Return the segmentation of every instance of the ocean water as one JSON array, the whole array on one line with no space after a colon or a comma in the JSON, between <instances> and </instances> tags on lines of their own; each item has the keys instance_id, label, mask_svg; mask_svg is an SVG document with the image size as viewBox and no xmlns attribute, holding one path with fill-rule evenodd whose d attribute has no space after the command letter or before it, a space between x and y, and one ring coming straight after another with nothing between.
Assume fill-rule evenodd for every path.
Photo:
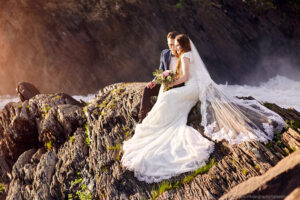
<instances>
[{"instance_id":1,"label":"ocean water","mask_svg":"<svg viewBox=\"0 0 300 200\"><path fill-rule=\"evenodd\" d=\"M289 79L283 76L277 76L272 78L265 82L260 83L259 86L237 85L219 85L226 91L235 96L251 96L258 100L262 102L267 102L274 103L284 108L293 108L300 112L300 76L298 81Z\"/></svg>"},{"instance_id":2,"label":"ocean water","mask_svg":"<svg viewBox=\"0 0 300 200\"><path fill-rule=\"evenodd\" d=\"M90 94L86 96L75 95L71 97L73 97L73 98L79 101L80 99L86 102L88 102L95 97L95 94Z\"/></svg>"},{"instance_id":3,"label":"ocean water","mask_svg":"<svg viewBox=\"0 0 300 200\"><path fill-rule=\"evenodd\" d=\"M0 95L0 110L2 110L2 109L7 103L12 102L17 102L20 100L16 97L18 96L4 95Z\"/></svg>"},{"instance_id":4,"label":"ocean water","mask_svg":"<svg viewBox=\"0 0 300 200\"><path fill-rule=\"evenodd\" d=\"M277 76L272 78L265 82L260 83L259 86L237 85L220 85L221 89L222 88L234 96L251 96L262 102L268 101L266 102L274 103L282 107L287 108L293 108L300 112L300 77L298 81L289 79L283 76ZM0 110L9 102L17 102L18 100L17 96L4 95L0 97ZM72 97L78 100L82 99L83 101L88 102L95 97L95 94L90 94L86 96L76 95Z\"/></svg>"}]
</instances>

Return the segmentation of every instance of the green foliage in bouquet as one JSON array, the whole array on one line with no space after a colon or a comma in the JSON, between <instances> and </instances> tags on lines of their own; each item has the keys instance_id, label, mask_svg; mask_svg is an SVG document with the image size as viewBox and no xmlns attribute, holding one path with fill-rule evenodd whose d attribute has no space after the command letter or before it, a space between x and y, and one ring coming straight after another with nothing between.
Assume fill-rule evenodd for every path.
<instances>
[{"instance_id":1,"label":"green foliage in bouquet","mask_svg":"<svg viewBox=\"0 0 300 200\"><path fill-rule=\"evenodd\" d=\"M174 72L169 70L165 71L156 69L153 73L153 74L155 78L154 77L154 82L160 84L164 85L164 91L167 91L169 89L167 85L173 82L174 82L175 73Z\"/></svg>"}]
</instances>

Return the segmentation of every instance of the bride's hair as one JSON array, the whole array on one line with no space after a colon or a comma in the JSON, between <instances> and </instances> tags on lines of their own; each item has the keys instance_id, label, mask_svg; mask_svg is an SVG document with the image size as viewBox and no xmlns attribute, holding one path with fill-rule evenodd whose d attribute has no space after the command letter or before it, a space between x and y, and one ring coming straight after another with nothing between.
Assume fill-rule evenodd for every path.
<instances>
[{"instance_id":1,"label":"bride's hair","mask_svg":"<svg viewBox=\"0 0 300 200\"><path fill-rule=\"evenodd\" d=\"M180 69L181 61L181 55L186 52L191 51L191 47L189 38L188 36L184 34L180 34L175 37L175 39L179 44L181 46L182 50L179 52L177 53L176 51L176 57L178 57L177 64L176 62L175 78L179 78L181 75L182 74Z\"/></svg>"}]
</instances>

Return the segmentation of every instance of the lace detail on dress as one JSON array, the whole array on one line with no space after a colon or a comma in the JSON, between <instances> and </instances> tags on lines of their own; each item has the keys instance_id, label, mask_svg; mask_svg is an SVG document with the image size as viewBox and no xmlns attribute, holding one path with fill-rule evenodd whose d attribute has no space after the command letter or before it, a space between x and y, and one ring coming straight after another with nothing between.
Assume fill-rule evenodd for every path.
<instances>
[{"instance_id":1,"label":"lace detail on dress","mask_svg":"<svg viewBox=\"0 0 300 200\"><path fill-rule=\"evenodd\" d=\"M201 124L205 129L204 134L215 141L220 141L223 139L227 140L231 145L240 143L246 141L255 140L265 142L272 139L275 131L280 131L284 128L285 124L284 120L276 113L268 109L256 100L246 100L234 98L227 98L227 95L218 89L216 85L213 84L208 87L201 100L201 108L202 120Z\"/></svg>"}]
</instances>

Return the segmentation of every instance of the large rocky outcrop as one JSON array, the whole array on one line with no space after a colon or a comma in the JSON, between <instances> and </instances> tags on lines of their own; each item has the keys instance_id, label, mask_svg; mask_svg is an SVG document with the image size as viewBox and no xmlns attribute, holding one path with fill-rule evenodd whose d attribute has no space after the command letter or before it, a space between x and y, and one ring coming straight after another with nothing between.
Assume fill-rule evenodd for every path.
<instances>
[{"instance_id":1,"label":"large rocky outcrop","mask_svg":"<svg viewBox=\"0 0 300 200\"><path fill-rule=\"evenodd\" d=\"M53 145L61 145L69 135L73 133L79 125L84 124L84 118L79 118L83 114L80 103L67 94L58 93L49 95L41 94L34 98L23 102L9 103L4 107L0 114L0 158L1 156L0 174L1 180L7 181L9 174L6 173L11 171L12 166L24 151L34 148L40 148L47 142L53 143Z\"/></svg>"},{"instance_id":2,"label":"large rocky outcrop","mask_svg":"<svg viewBox=\"0 0 300 200\"><path fill-rule=\"evenodd\" d=\"M254 176L262 175L290 153L300 148L299 131L296 123L289 123L286 130L281 133L277 133L273 141L266 144L255 141L247 142L232 146L223 141L217 143L209 164L196 174L192 172L186 173L162 183L148 184L138 181L131 171L124 169L120 163L122 143L134 134L140 100L145 83L117 83L104 88L97 93L94 99L85 105L79 103L64 93L50 94L39 94L27 101L8 104L1 113L0 124L0 163L0 181L3 185L4 190L0 192L7 199L78 199L84 195L86 199L149 199L153 198L164 199L217 199L227 192L233 187ZM197 111L198 104L190 111L188 123L202 133L199 123L200 115ZM300 120L300 114L294 110L280 109L289 117L292 112L295 120Z\"/></svg>"},{"instance_id":3,"label":"large rocky outcrop","mask_svg":"<svg viewBox=\"0 0 300 200\"><path fill-rule=\"evenodd\" d=\"M243 199L259 197L263 198L272 199L282 199L292 193L296 188L300 186L300 151L296 151L286 158L282 159L277 165L269 170L264 174L260 176L251 178L235 187L228 193L221 197L220 200L235 199ZM300 195L294 197L295 200L300 198ZM299 133L297 138L300 139Z\"/></svg>"},{"instance_id":4,"label":"large rocky outcrop","mask_svg":"<svg viewBox=\"0 0 300 200\"><path fill-rule=\"evenodd\" d=\"M280 72L298 78L300 73L288 66L299 65L300 34L299 11L300 6L299 1L291 0L147 0L140 1L132 0L70 0L66 1L56 0L0 0L0 83L1 87L0 94L13 93L16 83L22 80L32 82L43 93L64 91L70 94L84 94L92 92L109 84L122 81L146 81L152 79L152 72L159 63L159 54L162 49L167 48L166 37L167 32L175 29L187 34L191 37L213 77L218 82L240 83L249 82L250 75L259 69L259 76L256 77L255 82L260 78L272 77Z\"/></svg>"}]
</instances>

